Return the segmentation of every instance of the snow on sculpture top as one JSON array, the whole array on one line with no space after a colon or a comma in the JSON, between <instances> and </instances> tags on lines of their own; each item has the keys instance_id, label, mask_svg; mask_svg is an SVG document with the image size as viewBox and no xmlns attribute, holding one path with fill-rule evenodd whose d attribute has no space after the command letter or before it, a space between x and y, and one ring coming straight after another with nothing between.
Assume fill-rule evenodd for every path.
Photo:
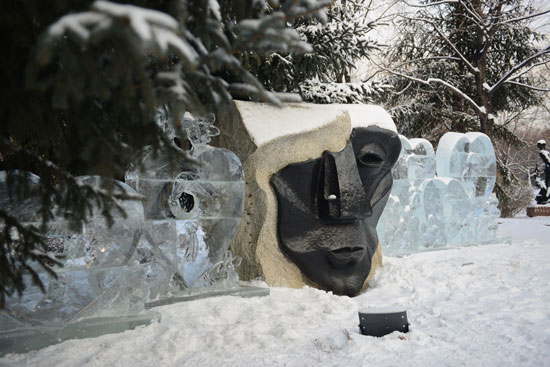
<instances>
[{"instance_id":1,"label":"snow on sculpture top","mask_svg":"<svg viewBox=\"0 0 550 367\"><path fill-rule=\"evenodd\" d=\"M350 116L351 124L352 129L358 127L378 126L379 127L397 133L397 128L390 115L386 110L381 107L376 105L354 104L334 104L333 107L342 109L348 112Z\"/></svg>"},{"instance_id":2,"label":"snow on sculpture top","mask_svg":"<svg viewBox=\"0 0 550 367\"><path fill-rule=\"evenodd\" d=\"M259 103L236 101L240 115L246 126L246 130L256 146L261 146L281 137L301 134L310 131L324 129L338 119L342 119L342 115L348 114L350 123L346 124L347 134L348 137L354 127L362 127L375 126L392 131L397 132L396 126L388 113L381 107L374 105L354 105L342 104L316 105L305 103L297 103L287 104L282 109L267 104Z\"/></svg>"},{"instance_id":3,"label":"snow on sculpture top","mask_svg":"<svg viewBox=\"0 0 550 367\"><path fill-rule=\"evenodd\" d=\"M284 136L294 135L313 130L321 129L326 125L330 125L335 119L344 114L343 110L327 105L318 106L321 108L312 108L311 105L299 103L286 105L285 108L278 108L268 104L236 101L242 121L246 124L246 129L254 144L259 147ZM352 130L348 123L348 131Z\"/></svg>"}]
</instances>

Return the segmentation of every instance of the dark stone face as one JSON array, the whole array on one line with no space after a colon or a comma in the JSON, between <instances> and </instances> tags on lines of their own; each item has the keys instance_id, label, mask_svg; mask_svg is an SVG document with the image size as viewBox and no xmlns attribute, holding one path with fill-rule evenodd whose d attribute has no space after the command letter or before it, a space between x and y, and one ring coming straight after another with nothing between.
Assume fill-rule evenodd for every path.
<instances>
[{"instance_id":1,"label":"dark stone face","mask_svg":"<svg viewBox=\"0 0 550 367\"><path fill-rule=\"evenodd\" d=\"M339 152L324 152L320 158L287 166L273 176L271 182L278 200L278 230L279 242L283 251L302 271L309 278L324 288L338 294L353 296L358 295L371 268L371 261L378 244L376 226L388 198L392 184L391 169L399 156L401 144L397 134L388 130L374 126L365 128L355 128L345 148Z\"/></svg>"}]
</instances>

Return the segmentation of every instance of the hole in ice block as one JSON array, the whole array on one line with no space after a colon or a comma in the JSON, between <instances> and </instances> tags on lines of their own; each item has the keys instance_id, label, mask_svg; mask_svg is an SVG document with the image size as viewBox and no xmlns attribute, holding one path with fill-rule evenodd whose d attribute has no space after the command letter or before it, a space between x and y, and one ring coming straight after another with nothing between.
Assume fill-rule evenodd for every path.
<instances>
[{"instance_id":1,"label":"hole in ice block","mask_svg":"<svg viewBox=\"0 0 550 367\"><path fill-rule=\"evenodd\" d=\"M184 192L178 197L179 204L182 210L186 212L191 212L191 211L194 207L194 199L193 195Z\"/></svg>"}]
</instances>

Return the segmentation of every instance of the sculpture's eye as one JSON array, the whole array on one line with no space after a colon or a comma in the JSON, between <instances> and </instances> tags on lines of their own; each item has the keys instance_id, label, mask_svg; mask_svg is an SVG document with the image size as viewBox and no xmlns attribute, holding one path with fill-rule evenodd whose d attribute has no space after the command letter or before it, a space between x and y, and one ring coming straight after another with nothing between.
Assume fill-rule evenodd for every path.
<instances>
[{"instance_id":1,"label":"sculpture's eye","mask_svg":"<svg viewBox=\"0 0 550 367\"><path fill-rule=\"evenodd\" d=\"M361 151L357 159L362 165L370 167L377 167L381 165L384 161L384 160L383 156L376 152L370 151Z\"/></svg>"}]
</instances>

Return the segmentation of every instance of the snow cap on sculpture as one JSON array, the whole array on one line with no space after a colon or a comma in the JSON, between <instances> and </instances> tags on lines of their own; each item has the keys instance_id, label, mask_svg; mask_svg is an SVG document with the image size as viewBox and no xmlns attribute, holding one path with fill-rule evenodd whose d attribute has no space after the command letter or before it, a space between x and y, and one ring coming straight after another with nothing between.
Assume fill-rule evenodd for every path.
<instances>
[{"instance_id":1,"label":"snow cap on sculpture","mask_svg":"<svg viewBox=\"0 0 550 367\"><path fill-rule=\"evenodd\" d=\"M389 113L380 106L374 105L351 104L349 105L334 105L348 112L350 116L351 124L352 128L360 127L377 126L383 129L389 130L397 133L396 126Z\"/></svg>"},{"instance_id":2,"label":"snow cap on sculpture","mask_svg":"<svg viewBox=\"0 0 550 367\"><path fill-rule=\"evenodd\" d=\"M238 117L223 124L228 128L224 146L236 151L243 161L247 185L247 219L241 226L231 249L244 258L240 273L242 280L262 276L268 284L297 287L307 284L334 291L339 294L356 295L361 291L381 259L375 228L391 187L391 168L399 153L400 143L391 117L381 108L374 106L292 104L279 108L257 103L236 102ZM231 130L244 132L244 136L230 140Z\"/></svg>"}]
</instances>

